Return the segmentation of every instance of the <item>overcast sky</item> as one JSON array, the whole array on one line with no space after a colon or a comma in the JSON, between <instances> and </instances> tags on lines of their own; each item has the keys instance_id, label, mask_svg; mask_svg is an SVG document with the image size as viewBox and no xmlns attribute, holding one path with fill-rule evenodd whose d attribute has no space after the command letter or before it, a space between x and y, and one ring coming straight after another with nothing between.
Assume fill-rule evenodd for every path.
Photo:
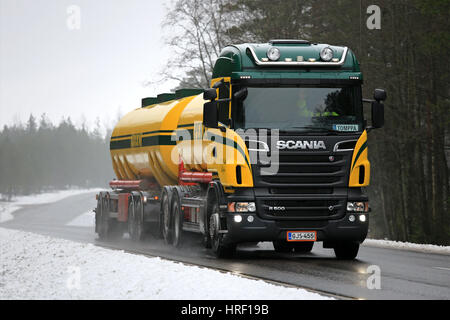
<instances>
[{"instance_id":1,"label":"overcast sky","mask_svg":"<svg viewBox=\"0 0 450 320\"><path fill-rule=\"evenodd\" d=\"M173 82L144 87L143 82L155 80L167 61L167 56L170 51L164 44L161 28L161 24L165 14L165 6L171 2L161 0L0 0L0 126L19 120L26 121L32 112L36 117L45 112L50 119L57 122L63 117L70 116L75 123L79 124L84 117L92 124L97 116L104 122L111 122L116 118L119 109L125 113L140 106L140 98L168 91L175 86Z\"/></svg>"}]
</instances>

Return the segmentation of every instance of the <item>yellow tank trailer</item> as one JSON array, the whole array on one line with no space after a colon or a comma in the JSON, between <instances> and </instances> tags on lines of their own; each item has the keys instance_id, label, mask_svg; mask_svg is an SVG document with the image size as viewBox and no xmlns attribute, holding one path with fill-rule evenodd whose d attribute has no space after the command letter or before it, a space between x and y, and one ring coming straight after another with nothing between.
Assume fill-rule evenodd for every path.
<instances>
[{"instance_id":1,"label":"yellow tank trailer","mask_svg":"<svg viewBox=\"0 0 450 320\"><path fill-rule=\"evenodd\" d=\"M178 179L178 161L172 162L172 152L176 144L173 133L179 126L188 130L193 129L195 121L202 121L203 98L201 94L142 107L130 112L119 121L112 134L111 143L111 156L114 170L119 180L137 180L147 178L153 178L161 186L177 184ZM192 117L187 125L183 125L182 113L186 109L191 110Z\"/></svg>"},{"instance_id":2,"label":"yellow tank trailer","mask_svg":"<svg viewBox=\"0 0 450 320\"><path fill-rule=\"evenodd\" d=\"M119 180L135 180L146 179L155 180L159 186L177 185L179 176L179 160L183 161L184 169L195 172L210 172L217 176L225 187L238 186L252 186L251 167L244 161L249 158L244 142L240 136L231 131L223 134L217 129L209 129L206 136L202 123L203 119L203 109L205 101L202 94L184 97L193 93L198 93L196 89L179 90L175 95L171 94L164 94L155 99L143 100L143 104L157 102L162 100L163 102L142 107L129 113L120 120L113 131L110 145L113 168ZM234 141L238 147L234 148L224 143L211 142L210 136L219 136L226 140ZM233 174L237 165L241 165L241 178L238 184L234 175L229 175L231 165ZM215 158L211 152L215 149L217 153ZM163 101L171 98L176 100ZM223 159L216 159L220 155Z\"/></svg>"},{"instance_id":3,"label":"yellow tank trailer","mask_svg":"<svg viewBox=\"0 0 450 320\"><path fill-rule=\"evenodd\" d=\"M184 231L202 234L204 245L221 258L233 254L237 244L245 242L272 241L277 252L310 252L315 242L323 242L324 248L332 248L339 259L354 259L367 234L369 219L369 201L362 188L369 185L371 172L368 156L368 132L384 125L384 101L387 97L385 90L375 89L373 100L362 99L363 76L354 53L347 47L311 43L304 40L272 40L267 43L231 45L223 49L215 64L210 89L187 89L143 99L141 107L125 115L116 126L111 136L110 151L116 179L110 182L111 190L97 194L96 231L101 239L122 235L126 230L133 240L141 240L147 232L153 232L171 245L182 246ZM363 103L372 104L371 127L364 118Z\"/></svg>"}]
</instances>

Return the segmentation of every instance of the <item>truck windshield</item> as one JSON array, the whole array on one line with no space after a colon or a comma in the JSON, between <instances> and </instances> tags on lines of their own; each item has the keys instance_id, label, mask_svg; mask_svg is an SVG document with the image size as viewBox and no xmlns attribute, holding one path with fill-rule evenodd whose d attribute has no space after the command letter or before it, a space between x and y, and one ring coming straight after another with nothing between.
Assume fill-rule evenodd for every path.
<instances>
[{"instance_id":1,"label":"truck windshield","mask_svg":"<svg viewBox=\"0 0 450 320\"><path fill-rule=\"evenodd\" d=\"M235 128L261 128L287 130L312 131L327 131L331 130L343 132L354 132L363 130L363 119L360 87L348 86L346 87L249 87L246 99L233 102L233 124Z\"/></svg>"}]
</instances>

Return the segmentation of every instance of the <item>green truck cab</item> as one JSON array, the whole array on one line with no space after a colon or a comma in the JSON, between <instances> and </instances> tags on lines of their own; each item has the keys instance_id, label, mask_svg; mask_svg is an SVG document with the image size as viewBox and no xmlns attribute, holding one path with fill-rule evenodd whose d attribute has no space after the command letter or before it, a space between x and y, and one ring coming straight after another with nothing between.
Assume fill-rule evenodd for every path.
<instances>
[{"instance_id":1,"label":"green truck cab","mask_svg":"<svg viewBox=\"0 0 450 320\"><path fill-rule=\"evenodd\" d=\"M362 99L363 76L354 53L347 47L311 43L304 40L273 40L263 44L230 45L223 49L215 65L213 73L212 88L204 91L204 99L209 101L204 105L203 123L206 128L219 128L225 133L228 129L237 132L245 141L252 160L248 163L251 176L243 188L231 188L223 193L222 210L218 210L215 224L211 223L210 228L217 231L216 250L231 248L237 243L251 241L273 241L275 250L283 252L309 252L315 242L322 241L325 248L333 248L338 258L351 259L356 257L360 245L367 236L369 219L368 197L362 189L370 184L370 163L368 159L367 134L371 129L380 128L384 125L384 102L387 93L381 89L375 90L373 100ZM372 124L368 127L363 111L363 102L372 103ZM271 156L272 164L264 163L261 159ZM276 166L276 170L267 170L272 165Z\"/></svg>"}]
</instances>

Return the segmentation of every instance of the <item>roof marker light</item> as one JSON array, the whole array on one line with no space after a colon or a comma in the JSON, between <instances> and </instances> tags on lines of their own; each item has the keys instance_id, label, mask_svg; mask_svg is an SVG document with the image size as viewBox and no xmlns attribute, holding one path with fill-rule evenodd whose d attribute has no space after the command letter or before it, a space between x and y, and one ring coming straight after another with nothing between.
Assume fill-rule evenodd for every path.
<instances>
[{"instance_id":1,"label":"roof marker light","mask_svg":"<svg viewBox=\"0 0 450 320\"><path fill-rule=\"evenodd\" d=\"M334 52L333 51L330 47L326 47L321 50L320 55L322 61L328 62L332 60Z\"/></svg>"},{"instance_id":2,"label":"roof marker light","mask_svg":"<svg viewBox=\"0 0 450 320\"><path fill-rule=\"evenodd\" d=\"M275 61L276 61L280 58L281 54L279 49L275 47L270 47L267 52L267 56L270 60Z\"/></svg>"}]
</instances>

